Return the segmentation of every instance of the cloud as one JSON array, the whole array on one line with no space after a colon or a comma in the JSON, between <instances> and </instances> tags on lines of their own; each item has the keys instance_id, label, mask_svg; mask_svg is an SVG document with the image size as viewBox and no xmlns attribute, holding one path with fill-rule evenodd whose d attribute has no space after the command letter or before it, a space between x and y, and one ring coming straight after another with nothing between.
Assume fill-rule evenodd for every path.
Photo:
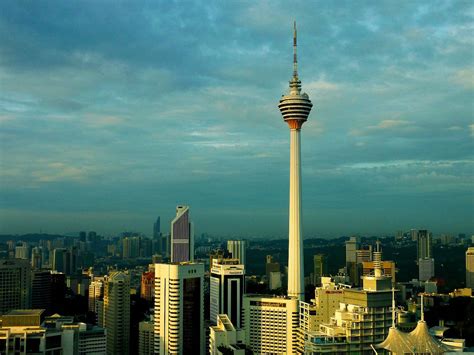
<instances>
[{"instance_id":1,"label":"cloud","mask_svg":"<svg viewBox=\"0 0 474 355\"><path fill-rule=\"evenodd\" d=\"M0 97L0 207L18 210L61 210L73 214L77 209L111 211L118 206L140 207L142 215L166 214L179 201L189 200L195 213L207 222L197 223L200 230L225 232L231 218L256 205L255 222L262 216L273 216L275 220L286 214L289 136L277 107L279 96L287 91L292 69L292 20L298 21L298 56L303 90L309 93L314 107L301 137L306 209L318 212L309 216L305 231L338 230L341 206L355 200L352 213L358 213L361 205L374 209L391 204L400 223L412 221L403 217L400 210L410 211L416 216L426 203L416 193L423 190L447 204L455 197L460 201L450 221L472 210L472 187L464 182L472 176L472 158L474 130L472 108L472 4L465 2L352 3L263 1L256 3L227 2L177 3L164 1L151 3L139 1L119 4L86 0L82 2L0 3L0 79L3 88ZM286 233L284 228L248 222L237 228L235 233L269 229L269 233ZM211 222L203 211L219 212ZM373 222L373 231L386 226ZM325 210L326 206L336 212L333 217ZM359 200L361 194L368 196L368 201ZM422 187L423 177L431 183ZM122 227L116 223L111 229L118 230ZM144 232L151 227L142 222Z\"/></svg>"}]
</instances>

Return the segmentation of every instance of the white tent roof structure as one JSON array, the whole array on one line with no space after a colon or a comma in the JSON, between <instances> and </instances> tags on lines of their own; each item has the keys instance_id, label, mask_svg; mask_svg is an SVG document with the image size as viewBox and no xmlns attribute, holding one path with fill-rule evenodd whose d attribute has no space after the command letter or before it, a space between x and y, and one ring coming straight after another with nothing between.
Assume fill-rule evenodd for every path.
<instances>
[{"instance_id":1,"label":"white tent roof structure","mask_svg":"<svg viewBox=\"0 0 474 355\"><path fill-rule=\"evenodd\" d=\"M442 354L449 351L448 347L432 336L429 332L426 322L424 321L423 302L423 294L421 300L421 319L417 324L416 328L411 333L404 333L397 329L394 322L395 316L393 314L393 322L386 339L381 343L376 345L375 348L383 349L387 350L396 355L409 354ZM394 298L392 303L393 309L395 309L394 302Z\"/></svg>"}]
</instances>

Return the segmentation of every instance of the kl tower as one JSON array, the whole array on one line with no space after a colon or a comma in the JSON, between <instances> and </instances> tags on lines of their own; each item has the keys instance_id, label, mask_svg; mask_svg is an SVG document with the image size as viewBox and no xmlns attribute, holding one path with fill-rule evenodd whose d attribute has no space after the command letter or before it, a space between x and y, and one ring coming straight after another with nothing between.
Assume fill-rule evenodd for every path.
<instances>
[{"instance_id":1,"label":"kl tower","mask_svg":"<svg viewBox=\"0 0 474 355\"><path fill-rule=\"evenodd\" d=\"M289 82L289 94L282 96L278 106L285 122L287 123L290 129L290 177L289 210L289 246L288 269L288 296L304 301L304 274L303 251L302 228L301 212L302 208L301 197L301 175L300 132L303 124L307 119L312 107L312 104L307 94L301 92L301 82L298 77L297 64L297 40L296 21L294 27L293 48L294 52L293 61L293 74L292 78Z\"/></svg>"}]
</instances>

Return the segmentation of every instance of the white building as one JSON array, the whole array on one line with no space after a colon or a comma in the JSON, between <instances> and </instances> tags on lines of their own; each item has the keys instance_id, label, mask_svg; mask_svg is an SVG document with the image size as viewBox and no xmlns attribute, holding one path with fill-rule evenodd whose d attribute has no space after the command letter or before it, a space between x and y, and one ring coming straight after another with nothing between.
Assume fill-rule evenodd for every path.
<instances>
[{"instance_id":1,"label":"white building","mask_svg":"<svg viewBox=\"0 0 474 355\"><path fill-rule=\"evenodd\" d=\"M64 354L81 355L107 355L106 346L106 329L95 326L88 326L84 323L74 323L72 324L63 324L60 328L62 331L62 346Z\"/></svg>"},{"instance_id":2,"label":"white building","mask_svg":"<svg viewBox=\"0 0 474 355\"><path fill-rule=\"evenodd\" d=\"M230 354L237 355L245 355L247 347L245 345L245 332L241 329L236 329L226 314L219 314L217 318L217 326L210 326L210 331L209 354L212 355Z\"/></svg>"},{"instance_id":3,"label":"white building","mask_svg":"<svg viewBox=\"0 0 474 355\"><path fill-rule=\"evenodd\" d=\"M210 320L213 325L217 324L217 314L227 314L232 323L238 328L241 328L242 306L242 302L245 286L245 269L244 265L240 264L238 259L233 258L231 259L220 258L218 259L213 259L213 264L211 268L210 283Z\"/></svg>"},{"instance_id":4,"label":"white building","mask_svg":"<svg viewBox=\"0 0 474 355\"><path fill-rule=\"evenodd\" d=\"M162 264L155 264L155 297L154 320L154 353L162 355L167 354L204 354L205 349L204 328L204 264L188 262L184 263Z\"/></svg>"},{"instance_id":5,"label":"white building","mask_svg":"<svg viewBox=\"0 0 474 355\"><path fill-rule=\"evenodd\" d=\"M231 252L232 258L234 258L239 259L239 263L245 266L246 260L246 254L247 242L244 240L231 240L227 241L227 249L230 254Z\"/></svg>"},{"instance_id":6,"label":"white building","mask_svg":"<svg viewBox=\"0 0 474 355\"><path fill-rule=\"evenodd\" d=\"M435 268L434 259L432 258L424 258L418 260L419 272L419 280L422 281L426 281L434 277L435 273Z\"/></svg>"},{"instance_id":7,"label":"white building","mask_svg":"<svg viewBox=\"0 0 474 355\"><path fill-rule=\"evenodd\" d=\"M269 272L268 286L269 290L275 290L282 287L282 273L279 271L273 271Z\"/></svg>"},{"instance_id":8,"label":"white building","mask_svg":"<svg viewBox=\"0 0 474 355\"><path fill-rule=\"evenodd\" d=\"M273 353L284 354L291 354L296 352L299 338L298 335L299 331L298 326L299 322L298 315L298 299L287 297L274 297L267 295L257 295L249 294L244 296L243 303L243 317L245 333L245 342L255 354Z\"/></svg>"},{"instance_id":9,"label":"white building","mask_svg":"<svg viewBox=\"0 0 474 355\"><path fill-rule=\"evenodd\" d=\"M319 330L306 332L304 340L304 353L367 353L372 352L372 345L382 342L388 334L392 322L391 303L391 278L382 274L380 254L375 258L376 266L374 275L363 277L363 289L354 289L350 288L344 289L343 300L329 322L320 324Z\"/></svg>"},{"instance_id":10,"label":"white building","mask_svg":"<svg viewBox=\"0 0 474 355\"><path fill-rule=\"evenodd\" d=\"M466 252L466 287L469 288L474 289L474 247L469 247L467 251Z\"/></svg>"}]
</instances>

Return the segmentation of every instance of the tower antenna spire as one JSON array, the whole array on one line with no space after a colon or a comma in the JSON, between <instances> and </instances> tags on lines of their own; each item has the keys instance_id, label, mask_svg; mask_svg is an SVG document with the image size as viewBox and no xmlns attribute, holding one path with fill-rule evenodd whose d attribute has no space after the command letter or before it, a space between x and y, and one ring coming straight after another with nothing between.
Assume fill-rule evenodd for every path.
<instances>
[{"instance_id":1,"label":"tower antenna spire","mask_svg":"<svg viewBox=\"0 0 474 355\"><path fill-rule=\"evenodd\" d=\"M297 65L297 34L296 21L294 21L294 28L293 47L294 52L293 55L293 78L296 79L298 78Z\"/></svg>"}]
</instances>

